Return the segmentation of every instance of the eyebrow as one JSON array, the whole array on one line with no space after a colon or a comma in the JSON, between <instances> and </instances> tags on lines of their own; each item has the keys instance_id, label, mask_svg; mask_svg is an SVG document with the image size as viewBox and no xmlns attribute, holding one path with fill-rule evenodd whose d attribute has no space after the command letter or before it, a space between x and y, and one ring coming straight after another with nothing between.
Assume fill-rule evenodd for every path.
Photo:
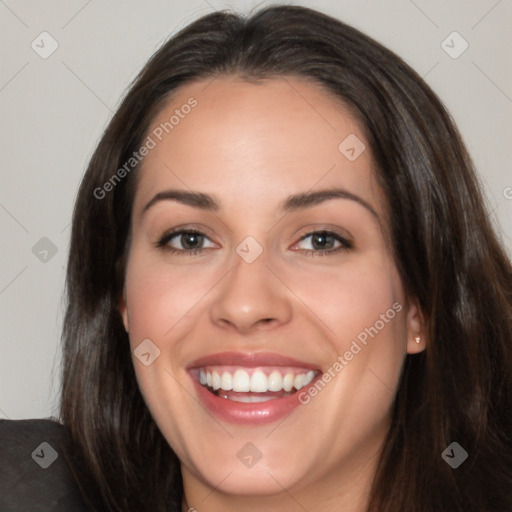
<instances>
[{"instance_id":1,"label":"eyebrow","mask_svg":"<svg viewBox=\"0 0 512 512\"><path fill-rule=\"evenodd\" d=\"M370 204L360 197L342 188L330 188L312 192L308 192L289 196L282 204L281 209L286 212L289 212L310 207L332 199L346 199L354 201L358 203L365 208L378 219L377 213L373 207Z\"/></svg>"},{"instance_id":2,"label":"eyebrow","mask_svg":"<svg viewBox=\"0 0 512 512\"><path fill-rule=\"evenodd\" d=\"M280 209L286 213L308 208L331 199L346 199L354 201L358 203L365 208L374 216L378 219L377 212L370 204L360 197L342 188L330 188L312 192L307 192L289 196L280 205ZM210 195L204 193L179 190L167 190L158 193L146 204L141 213L143 214L154 205L162 201L176 201L183 204L203 210L208 211L216 212L220 210L219 203Z\"/></svg>"},{"instance_id":3,"label":"eyebrow","mask_svg":"<svg viewBox=\"0 0 512 512\"><path fill-rule=\"evenodd\" d=\"M212 196L203 193L178 190L167 190L158 193L146 204L141 213L143 214L154 205L162 201L173 200L189 206L209 211L218 211L220 208L218 203L214 200Z\"/></svg>"}]
</instances>

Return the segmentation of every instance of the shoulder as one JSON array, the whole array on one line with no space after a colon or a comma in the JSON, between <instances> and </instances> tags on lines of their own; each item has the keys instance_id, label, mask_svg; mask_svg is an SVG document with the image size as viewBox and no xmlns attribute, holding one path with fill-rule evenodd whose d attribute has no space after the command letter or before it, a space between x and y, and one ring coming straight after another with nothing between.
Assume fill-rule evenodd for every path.
<instances>
[{"instance_id":1,"label":"shoulder","mask_svg":"<svg viewBox=\"0 0 512 512\"><path fill-rule=\"evenodd\" d=\"M69 512L84 512L88 510L72 477L66 461L70 454L70 438L66 427L55 421L48 419L33 419L29 420L0 420L0 510L7 512L20 512L30 510L37 510L43 512L51 512L65 510Z\"/></svg>"},{"instance_id":2,"label":"shoulder","mask_svg":"<svg viewBox=\"0 0 512 512\"><path fill-rule=\"evenodd\" d=\"M11 441L22 442L35 438L41 435L48 435L54 438L63 438L67 436L67 429L61 424L51 419L7 420L0 419L0 443L2 446L7 445L7 438Z\"/></svg>"}]
</instances>

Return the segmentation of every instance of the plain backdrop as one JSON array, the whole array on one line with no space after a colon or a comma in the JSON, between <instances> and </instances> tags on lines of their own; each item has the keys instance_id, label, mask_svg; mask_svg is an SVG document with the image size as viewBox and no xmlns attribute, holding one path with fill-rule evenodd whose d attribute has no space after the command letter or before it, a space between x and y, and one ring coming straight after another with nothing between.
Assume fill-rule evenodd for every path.
<instances>
[{"instance_id":1,"label":"plain backdrop","mask_svg":"<svg viewBox=\"0 0 512 512\"><path fill-rule=\"evenodd\" d=\"M132 79L148 59L168 37L198 17L217 10L232 9L245 13L271 2L203 0L139 1L60 0L56 1L0 0L0 229L2 243L0 253L0 418L20 419L51 416L57 414L60 364L60 335L63 312L62 302L71 213L79 182L101 134ZM512 156L511 131L512 109L512 4L510 0L329 0L290 3L313 7L353 25L393 50L422 75L447 106L460 129L479 172L488 201L489 211L500 231L508 250L512 254ZM57 45L57 49L49 56L45 55Z\"/></svg>"}]
</instances>

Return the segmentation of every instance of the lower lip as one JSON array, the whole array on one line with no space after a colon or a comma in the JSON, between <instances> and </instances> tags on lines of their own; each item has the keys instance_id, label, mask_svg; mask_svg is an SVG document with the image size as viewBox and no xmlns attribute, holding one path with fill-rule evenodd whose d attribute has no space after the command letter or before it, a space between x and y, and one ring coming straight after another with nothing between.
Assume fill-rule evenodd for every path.
<instances>
[{"instance_id":1,"label":"lower lip","mask_svg":"<svg viewBox=\"0 0 512 512\"><path fill-rule=\"evenodd\" d=\"M316 378L309 384L293 394L287 397L273 399L263 402L247 403L235 401L220 397L211 392L202 385L192 375L192 379L196 388L200 400L211 413L221 420L231 423L256 425L272 423L283 418L288 415L300 405L302 405L298 398L299 394L305 391L316 382Z\"/></svg>"}]
</instances>

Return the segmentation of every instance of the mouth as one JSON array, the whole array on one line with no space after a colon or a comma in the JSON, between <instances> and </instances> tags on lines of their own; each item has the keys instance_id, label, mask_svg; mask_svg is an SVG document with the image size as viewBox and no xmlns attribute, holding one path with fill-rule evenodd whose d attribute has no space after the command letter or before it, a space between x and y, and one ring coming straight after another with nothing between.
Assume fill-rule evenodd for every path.
<instances>
[{"instance_id":1,"label":"mouth","mask_svg":"<svg viewBox=\"0 0 512 512\"><path fill-rule=\"evenodd\" d=\"M223 353L201 359L193 363L188 370L197 391L200 400L208 410L220 419L233 423L256 424L275 421L288 414L299 405L298 392L312 385L321 373L319 369L309 364L275 354L263 353L251 354L243 353Z\"/></svg>"},{"instance_id":2,"label":"mouth","mask_svg":"<svg viewBox=\"0 0 512 512\"><path fill-rule=\"evenodd\" d=\"M230 400L245 403L256 403L283 398L292 395L313 381L318 372L301 368L287 367L261 367L253 368L230 366L201 367L195 375L201 385L209 391L219 397Z\"/></svg>"}]
</instances>

